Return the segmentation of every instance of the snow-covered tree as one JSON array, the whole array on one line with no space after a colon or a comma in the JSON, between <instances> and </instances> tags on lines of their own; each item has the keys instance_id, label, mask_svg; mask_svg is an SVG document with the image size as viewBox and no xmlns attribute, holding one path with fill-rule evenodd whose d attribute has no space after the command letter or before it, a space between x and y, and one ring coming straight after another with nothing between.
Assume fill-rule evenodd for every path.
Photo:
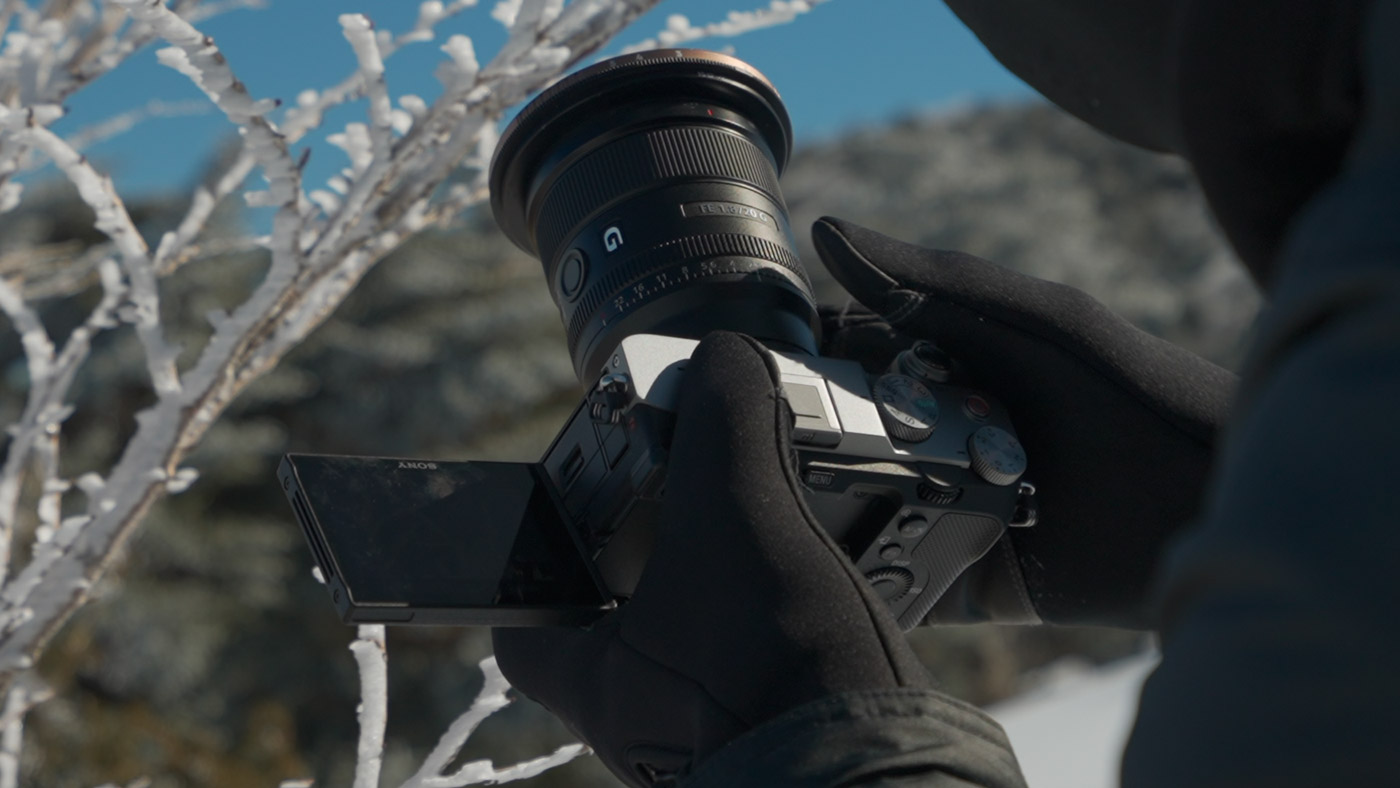
<instances>
[{"instance_id":1,"label":"snow-covered tree","mask_svg":"<svg viewBox=\"0 0 1400 788\"><path fill-rule=\"evenodd\" d=\"M336 85L307 87L288 105L250 94L216 41L199 30L204 19L235 8L262 5L258 0L0 0L0 213L13 210L26 199L23 176L53 166L91 209L101 241L76 253L13 249L0 258L0 308L24 347L24 381L2 390L17 417L6 429L0 477L0 758L0 788L16 785L24 713L49 695L32 668L57 631L83 605L154 502L195 484L199 471L183 462L238 394L273 367L333 311L373 265L420 230L452 223L486 196L485 174L501 115L591 56L660 0L500 0L491 15L509 30L507 41L487 63L479 63L471 37L453 29L476 0L429 0L420 4L415 25L400 32L377 29L367 16L346 12L338 21L358 67ZM144 238L111 178L81 153L93 140L178 108L155 101L81 132L62 136L51 129L88 87L150 45L161 63L189 77L240 134L241 147L216 176L194 192L178 225L157 239ZM110 468L65 479L59 457L79 369L90 360L98 335L129 326L140 340L152 403L136 416L136 429ZM237 307L207 315L212 332L193 362L184 364L161 319L162 280L231 246L264 249L271 260L264 278ZM444 786L513 779L532 774L584 751L575 744L535 761L497 770L485 761L444 772L479 721L506 702L504 681L488 659L483 694L449 731L409 785ZM352 647L361 671L363 696L356 786L378 785L387 702L383 628L364 627ZM669 46L789 21L823 0L774 0L761 10L732 12L721 21L698 25L679 15L635 48ZM389 93L385 65L398 50L435 41L444 55L436 73L443 90L434 101ZM358 100L367 105L367 116L324 138L347 156L349 165L322 185L305 183L302 173L312 140L333 107ZM239 195L247 206L271 208L267 226L247 238L206 244L205 232L218 206ZM81 322L58 342L42 317L37 300L76 294L91 287L100 292Z\"/></svg>"}]
</instances>

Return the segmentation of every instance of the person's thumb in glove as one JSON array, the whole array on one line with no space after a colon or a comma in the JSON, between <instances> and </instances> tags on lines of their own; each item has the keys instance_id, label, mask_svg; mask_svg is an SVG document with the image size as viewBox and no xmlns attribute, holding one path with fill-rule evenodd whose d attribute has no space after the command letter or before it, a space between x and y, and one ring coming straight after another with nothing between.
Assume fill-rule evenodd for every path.
<instances>
[{"instance_id":1,"label":"person's thumb in glove","mask_svg":"<svg viewBox=\"0 0 1400 788\"><path fill-rule=\"evenodd\" d=\"M790 709L840 692L929 687L929 679L885 605L813 517L803 500L789 440L793 419L772 356L753 338L721 331L701 341L685 369L656 545L632 599L589 629L495 630L495 650L504 675L516 688L554 711L620 776L635 785L652 785L659 779L687 771L735 737Z\"/></svg>"},{"instance_id":2,"label":"person's thumb in glove","mask_svg":"<svg viewBox=\"0 0 1400 788\"><path fill-rule=\"evenodd\" d=\"M822 260L848 292L908 336L934 341L964 365L972 384L1005 404L1029 459L1026 475L1038 487L1039 523L1031 528L1013 529L1000 547L970 569L933 612L954 619L980 617L949 614L950 604L976 608L982 599L1011 597L1001 585L1022 583L1039 618L1050 622L1148 627L1148 587L1167 540L1194 519L1210 469L1216 432L1224 424L1236 376L1172 344L1141 331L1087 295L1071 287L1030 277L964 253L928 249L904 243L848 222L828 217L816 222L811 235Z\"/></svg>"}]
</instances>

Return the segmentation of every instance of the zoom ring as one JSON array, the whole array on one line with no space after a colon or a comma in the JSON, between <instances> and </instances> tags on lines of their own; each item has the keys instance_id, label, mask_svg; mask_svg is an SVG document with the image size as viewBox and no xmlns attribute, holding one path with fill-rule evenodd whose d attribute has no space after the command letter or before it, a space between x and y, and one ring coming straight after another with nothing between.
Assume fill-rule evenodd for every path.
<instances>
[{"instance_id":1,"label":"zoom ring","mask_svg":"<svg viewBox=\"0 0 1400 788\"><path fill-rule=\"evenodd\" d=\"M807 293L811 293L811 284L804 267L794 253L784 246L764 239L746 235L724 233L689 236L663 243L646 250L611 270L589 288L572 311L568 321L567 342L572 358L586 324L603 303L634 282L658 271L682 264L720 257L739 257L759 259L780 266L797 277Z\"/></svg>"},{"instance_id":2,"label":"zoom ring","mask_svg":"<svg viewBox=\"0 0 1400 788\"><path fill-rule=\"evenodd\" d=\"M781 195L773 163L757 145L742 136L711 127L685 126L629 135L602 147L573 164L551 187L539 212L538 238L540 259L550 260L559 244L575 227L600 205L609 205L616 199L640 188L671 178L721 178L740 182L759 189L777 204L782 206Z\"/></svg>"}]
</instances>

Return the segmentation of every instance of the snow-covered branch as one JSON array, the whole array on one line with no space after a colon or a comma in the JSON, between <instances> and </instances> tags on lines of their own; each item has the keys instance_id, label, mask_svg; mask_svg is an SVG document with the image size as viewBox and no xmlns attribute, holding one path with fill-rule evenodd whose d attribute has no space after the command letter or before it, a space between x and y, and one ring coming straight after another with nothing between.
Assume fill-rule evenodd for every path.
<instances>
[{"instance_id":1,"label":"snow-covered branch","mask_svg":"<svg viewBox=\"0 0 1400 788\"><path fill-rule=\"evenodd\" d=\"M377 788L382 765L388 702L387 651L384 625L360 625L356 640L349 646L357 662L361 687L361 701L358 712L360 731L353 788Z\"/></svg>"},{"instance_id":2,"label":"snow-covered branch","mask_svg":"<svg viewBox=\"0 0 1400 788\"><path fill-rule=\"evenodd\" d=\"M502 783L528 778L590 752L583 744L564 745L551 754L499 769L489 760L468 761L453 772L445 773L463 746L484 720L510 703L507 692L510 688L492 656L482 660L479 665L484 677L483 686L471 707L455 720L419 769L401 788L458 788L469 785Z\"/></svg>"},{"instance_id":3,"label":"snow-covered branch","mask_svg":"<svg viewBox=\"0 0 1400 788\"><path fill-rule=\"evenodd\" d=\"M623 48L623 52L627 53L663 47L682 46L702 39L737 36L757 30L791 22L802 14L829 0L771 0L769 7L750 11L730 11L724 20L697 26L685 15L675 14L668 17L666 27L654 36Z\"/></svg>"},{"instance_id":4,"label":"snow-covered branch","mask_svg":"<svg viewBox=\"0 0 1400 788\"><path fill-rule=\"evenodd\" d=\"M252 97L216 44L188 21L195 2L168 7L158 0L115 0L114 4L68 3L64 19L42 19L28 6L7 4L13 31L0 55L0 80L19 101L0 107L0 185L37 151L58 166L97 216L97 226L110 240L111 255L97 262L104 298L56 354L35 310L25 304L23 279L6 280L0 298L26 349L29 391L20 421L12 426L0 486L0 555L9 556L24 475L34 471L42 489L31 560L0 585L0 683L28 667L109 566L114 554L156 499L188 487L196 474L179 463L238 392L274 365L339 303L370 266L430 220L440 221L485 196L480 188L457 190L436 207L430 197L502 113L597 48L657 0L579 0L562 13L559 2L526 2L512 21L511 44L483 71L464 69L465 38L453 38L447 50L454 82L432 106L407 96L393 109L383 78L384 59L397 47L432 38L435 26L471 4L425 2L414 29L399 37L375 35L365 18L349 14L342 24L359 63L355 73L333 89L307 97L277 123L275 102ZM61 115L57 101L156 37L170 44L158 54L162 62L186 74L244 135L244 151L214 187L196 192L185 220L164 237L152 255L111 181L47 126ZM274 262L265 280L231 313L212 317L215 332L192 367L177 377L173 350L162 338L157 280L184 259L220 198L239 189L255 168L269 184L262 202L279 206L269 241ZM104 475L88 474L74 481L58 478L57 448L75 370L87 356L93 336L124 322L135 325L145 347L155 404L136 415L137 428L116 463ZM300 169L287 146L318 124L326 107L362 95L369 99L368 145L343 178L344 200L319 207L301 194ZM60 519L62 497L77 492L86 497L85 513ZM22 197L13 188L3 196L11 204ZM58 62L68 64L67 76L58 75Z\"/></svg>"}]
</instances>

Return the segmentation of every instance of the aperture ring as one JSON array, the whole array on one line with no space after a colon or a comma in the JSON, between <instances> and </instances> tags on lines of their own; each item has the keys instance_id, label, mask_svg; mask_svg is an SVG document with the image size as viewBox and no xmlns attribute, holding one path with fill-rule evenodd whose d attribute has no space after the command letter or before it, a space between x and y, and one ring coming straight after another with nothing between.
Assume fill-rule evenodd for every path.
<instances>
[{"instance_id":1,"label":"aperture ring","mask_svg":"<svg viewBox=\"0 0 1400 788\"><path fill-rule=\"evenodd\" d=\"M761 148L746 137L716 127L684 126L662 128L628 135L597 149L573 164L550 186L538 213L537 249L542 259L549 260L560 242L593 211L635 190L671 178L719 178L738 181L762 191L779 206L783 203L773 162Z\"/></svg>"},{"instance_id":2,"label":"aperture ring","mask_svg":"<svg viewBox=\"0 0 1400 788\"><path fill-rule=\"evenodd\" d=\"M805 268L795 254L785 246L754 236L728 233L687 236L653 246L611 269L587 289L568 317L567 342L572 358L586 324L600 306L630 284L663 269L719 257L740 257L760 259L780 266L796 276L810 298L812 287Z\"/></svg>"}]
</instances>

